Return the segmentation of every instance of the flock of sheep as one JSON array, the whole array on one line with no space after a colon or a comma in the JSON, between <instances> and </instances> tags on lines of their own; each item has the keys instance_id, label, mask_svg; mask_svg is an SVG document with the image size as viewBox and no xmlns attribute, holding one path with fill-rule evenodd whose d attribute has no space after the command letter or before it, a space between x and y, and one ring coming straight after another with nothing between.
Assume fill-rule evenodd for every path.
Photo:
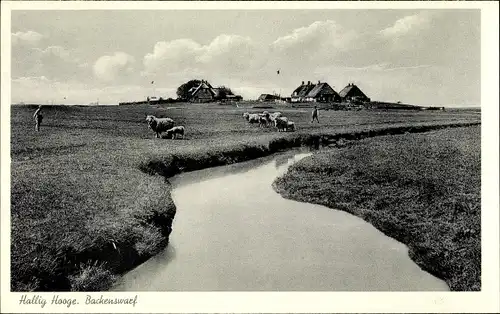
<instances>
[{"instance_id":1,"label":"flock of sheep","mask_svg":"<svg viewBox=\"0 0 500 314\"><path fill-rule=\"evenodd\" d=\"M252 113L244 112L243 117L251 124L257 124L258 122L259 127L266 127L273 125L277 128L278 132L282 132L295 131L295 122L290 121L279 112L269 113L267 110L262 113ZM174 120L170 118L158 118L152 115L147 115L146 120L150 129L156 133L156 138L160 138L162 133L166 132L166 139L177 139L179 135L184 139L185 130L185 126L174 126Z\"/></svg>"},{"instance_id":2,"label":"flock of sheep","mask_svg":"<svg viewBox=\"0 0 500 314\"><path fill-rule=\"evenodd\" d=\"M278 132L287 131L295 131L295 124L293 121L289 121L287 117L282 116L280 112L269 113L267 110L262 113L253 113L251 114L247 112L243 113L243 118L252 124L254 123L258 123L260 127L266 127L273 124L278 130Z\"/></svg>"}]
</instances>

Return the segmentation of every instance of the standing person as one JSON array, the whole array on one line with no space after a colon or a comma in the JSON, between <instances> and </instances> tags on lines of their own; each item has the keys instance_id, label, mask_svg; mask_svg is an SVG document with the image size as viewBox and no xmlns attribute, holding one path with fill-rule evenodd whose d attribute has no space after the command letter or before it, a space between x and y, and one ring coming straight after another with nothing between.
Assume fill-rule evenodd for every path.
<instances>
[{"instance_id":1,"label":"standing person","mask_svg":"<svg viewBox=\"0 0 500 314\"><path fill-rule=\"evenodd\" d=\"M41 104L35 112L33 116L33 117L35 120L35 131L37 131L37 133L40 129L40 126L42 122L43 118L42 111L42 106Z\"/></svg>"},{"instance_id":2,"label":"standing person","mask_svg":"<svg viewBox=\"0 0 500 314\"><path fill-rule=\"evenodd\" d=\"M315 119L317 119L315 120L319 123L318 115L318 111L317 106L314 106L314 108L312 114L312 119L311 123L313 123Z\"/></svg>"}]
</instances>

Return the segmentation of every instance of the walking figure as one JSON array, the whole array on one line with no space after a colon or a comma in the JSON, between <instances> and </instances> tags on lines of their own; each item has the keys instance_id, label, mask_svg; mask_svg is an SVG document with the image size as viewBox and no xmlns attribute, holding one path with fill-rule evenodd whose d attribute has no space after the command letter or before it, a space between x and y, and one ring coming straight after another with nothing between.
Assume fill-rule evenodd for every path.
<instances>
[{"instance_id":1,"label":"walking figure","mask_svg":"<svg viewBox=\"0 0 500 314\"><path fill-rule=\"evenodd\" d=\"M37 131L37 133L40 129L40 126L42 122L43 118L42 111L42 107L41 104L35 112L33 116L33 117L35 120L35 131Z\"/></svg>"},{"instance_id":2,"label":"walking figure","mask_svg":"<svg viewBox=\"0 0 500 314\"><path fill-rule=\"evenodd\" d=\"M312 114L312 119L311 123L315 122L313 121L315 120L319 123L318 115L318 111L317 106L314 106L314 108Z\"/></svg>"}]
</instances>

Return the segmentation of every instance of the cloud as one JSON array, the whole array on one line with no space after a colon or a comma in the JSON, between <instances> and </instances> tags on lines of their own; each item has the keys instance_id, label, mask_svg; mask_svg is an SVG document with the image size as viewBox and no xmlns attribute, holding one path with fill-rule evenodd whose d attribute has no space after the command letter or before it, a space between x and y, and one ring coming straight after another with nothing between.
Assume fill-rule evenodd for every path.
<instances>
[{"instance_id":1,"label":"cloud","mask_svg":"<svg viewBox=\"0 0 500 314\"><path fill-rule=\"evenodd\" d=\"M46 48L38 48L34 47L30 48L13 47L12 56L12 77L39 77L44 76L53 79L71 79L81 75L85 70L78 65L81 63L80 59L76 56L76 52L61 46L50 46Z\"/></svg>"},{"instance_id":2,"label":"cloud","mask_svg":"<svg viewBox=\"0 0 500 314\"><path fill-rule=\"evenodd\" d=\"M38 44L42 39L44 36L41 34L37 32L29 30L30 31L23 32L19 31L15 33L12 33L12 45L17 45L23 43L34 45Z\"/></svg>"},{"instance_id":3,"label":"cloud","mask_svg":"<svg viewBox=\"0 0 500 314\"><path fill-rule=\"evenodd\" d=\"M162 41L155 44L153 52L145 55L143 62L145 67L145 71L154 73L154 72L166 70L180 70L193 65L197 55L200 53L201 45L190 39L179 39L167 42Z\"/></svg>"},{"instance_id":4,"label":"cloud","mask_svg":"<svg viewBox=\"0 0 500 314\"><path fill-rule=\"evenodd\" d=\"M418 34L419 31L429 28L431 20L431 14L426 12L422 12L417 14L404 17L396 21L393 26L387 28L380 31L380 34L386 37L395 38L410 34Z\"/></svg>"},{"instance_id":5,"label":"cloud","mask_svg":"<svg viewBox=\"0 0 500 314\"><path fill-rule=\"evenodd\" d=\"M209 44L203 45L191 39L178 39L167 42L161 41L156 43L152 52L145 55L143 60L144 68L143 75L163 75L166 73L191 71L202 75L211 71L234 72L238 71L243 72L255 67L255 58L260 50L257 44L253 42L250 38L237 35L233 35L221 34L213 39Z\"/></svg>"},{"instance_id":6,"label":"cloud","mask_svg":"<svg viewBox=\"0 0 500 314\"><path fill-rule=\"evenodd\" d=\"M253 42L250 38L237 35L229 35L223 34L216 37L208 45L201 47L200 52L196 60L211 69L217 69L231 71L244 71L249 70L260 64L254 62L258 56L262 49L257 43Z\"/></svg>"},{"instance_id":7,"label":"cloud","mask_svg":"<svg viewBox=\"0 0 500 314\"><path fill-rule=\"evenodd\" d=\"M72 60L71 55L69 50L61 46L50 46L44 49L37 48L33 48L33 50L35 50L39 52L43 57L49 57L53 56L61 59L65 61L70 61Z\"/></svg>"},{"instance_id":8,"label":"cloud","mask_svg":"<svg viewBox=\"0 0 500 314\"><path fill-rule=\"evenodd\" d=\"M102 56L95 62L93 67L94 75L99 79L105 81L112 81L118 78L119 75L126 75L130 74L133 70L133 65L135 61L134 57L123 52L115 52L114 55L109 56L109 55Z\"/></svg>"},{"instance_id":9,"label":"cloud","mask_svg":"<svg viewBox=\"0 0 500 314\"><path fill-rule=\"evenodd\" d=\"M324 49L334 48L336 50L346 50L350 48L353 41L356 37L356 33L345 29L332 20L327 20L325 21L316 21L308 26L295 29L290 34L280 37L273 42L272 47L280 51L293 49L297 47L304 49L304 48L312 50L319 48Z\"/></svg>"}]
</instances>

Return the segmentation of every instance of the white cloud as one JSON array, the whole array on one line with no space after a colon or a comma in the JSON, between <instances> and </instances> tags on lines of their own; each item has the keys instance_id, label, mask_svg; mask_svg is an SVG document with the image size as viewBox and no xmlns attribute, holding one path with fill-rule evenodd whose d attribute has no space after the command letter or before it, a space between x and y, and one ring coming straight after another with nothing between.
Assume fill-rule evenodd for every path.
<instances>
[{"instance_id":1,"label":"white cloud","mask_svg":"<svg viewBox=\"0 0 500 314\"><path fill-rule=\"evenodd\" d=\"M307 26L296 29L290 34L280 37L272 43L273 49L282 50L287 50L295 48L306 49L314 50L312 49L325 49L346 50L350 48L353 41L357 36L355 32L347 30L342 27L333 20L328 20L324 21L317 21Z\"/></svg>"},{"instance_id":2,"label":"white cloud","mask_svg":"<svg viewBox=\"0 0 500 314\"><path fill-rule=\"evenodd\" d=\"M123 75L130 74L133 70L132 64L136 61L132 56L127 54L123 52L115 52L114 55L108 56L110 55L101 56L95 63L93 67L94 73L96 77L104 81L111 81L117 79L119 75Z\"/></svg>"},{"instance_id":3,"label":"white cloud","mask_svg":"<svg viewBox=\"0 0 500 314\"><path fill-rule=\"evenodd\" d=\"M41 40L44 36L41 34L37 32L29 30L30 31L23 32L19 31L15 33L12 33L12 45L16 45L22 43L26 43L31 45L35 45L41 41Z\"/></svg>"},{"instance_id":4,"label":"white cloud","mask_svg":"<svg viewBox=\"0 0 500 314\"><path fill-rule=\"evenodd\" d=\"M186 70L201 74L213 71L233 72L238 71L244 71L255 67L255 58L258 53L259 48L250 38L237 35L230 35L222 34L213 39L209 44L203 45L190 39L178 39L167 42L157 42L154 47L153 52L146 54L143 61L145 70L143 75L166 75L163 73L172 73L185 72Z\"/></svg>"},{"instance_id":5,"label":"white cloud","mask_svg":"<svg viewBox=\"0 0 500 314\"><path fill-rule=\"evenodd\" d=\"M392 37L397 38L404 35L411 34L415 34L424 29L426 29L430 26L431 18L431 14L424 12L421 13L404 17L396 21L393 26L387 28L380 31L380 34L386 37Z\"/></svg>"},{"instance_id":6,"label":"white cloud","mask_svg":"<svg viewBox=\"0 0 500 314\"><path fill-rule=\"evenodd\" d=\"M29 48L18 46L13 47L12 58L12 77L38 77L45 76L51 79L71 79L77 76L81 77L83 68L79 68L80 59L77 57L76 52L61 46L50 46L46 48L39 48L33 47Z\"/></svg>"},{"instance_id":7,"label":"white cloud","mask_svg":"<svg viewBox=\"0 0 500 314\"><path fill-rule=\"evenodd\" d=\"M231 72L240 71L244 71L255 68L256 65L260 65L257 61L256 57L263 57L260 53L263 48L260 47L248 37L245 37L237 35L229 35L223 34L218 36L209 44L201 48L200 53L197 58L197 61L208 66L209 69L226 71Z\"/></svg>"},{"instance_id":8,"label":"white cloud","mask_svg":"<svg viewBox=\"0 0 500 314\"><path fill-rule=\"evenodd\" d=\"M196 56L200 53L201 45L190 39L179 39L168 42L158 42L155 44L153 52L145 55L143 62L147 72L153 72L165 70L178 70L190 66L194 63Z\"/></svg>"}]
</instances>

